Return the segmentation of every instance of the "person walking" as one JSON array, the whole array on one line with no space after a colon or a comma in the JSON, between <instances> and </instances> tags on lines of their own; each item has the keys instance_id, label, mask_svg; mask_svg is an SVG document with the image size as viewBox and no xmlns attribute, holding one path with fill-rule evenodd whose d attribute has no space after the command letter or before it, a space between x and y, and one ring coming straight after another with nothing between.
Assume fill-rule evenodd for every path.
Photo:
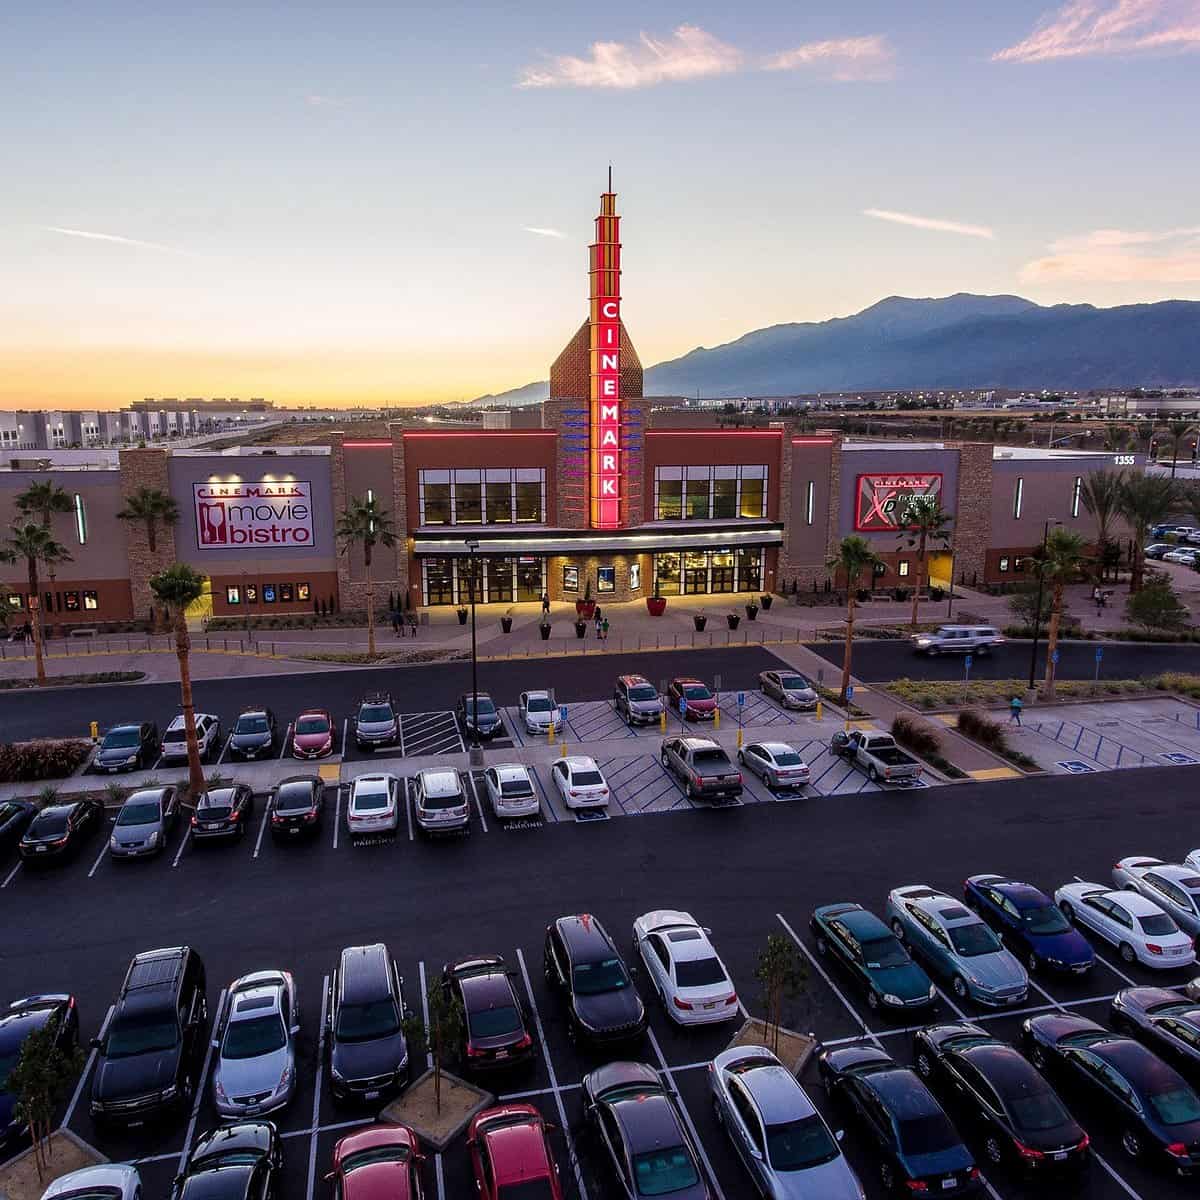
<instances>
[{"instance_id":1,"label":"person walking","mask_svg":"<svg viewBox=\"0 0 1200 1200\"><path fill-rule=\"evenodd\" d=\"M1010 702L1010 724L1015 724L1020 727L1022 725L1021 716L1023 708L1023 702L1019 696L1013 696Z\"/></svg>"},{"instance_id":2,"label":"person walking","mask_svg":"<svg viewBox=\"0 0 1200 1200\"><path fill-rule=\"evenodd\" d=\"M394 635L403 637L402 616L397 610L393 610L391 614L391 622Z\"/></svg>"},{"instance_id":3,"label":"person walking","mask_svg":"<svg viewBox=\"0 0 1200 1200\"><path fill-rule=\"evenodd\" d=\"M595 634L598 641L601 637L602 632L603 614L601 608L597 606L594 611Z\"/></svg>"},{"instance_id":4,"label":"person walking","mask_svg":"<svg viewBox=\"0 0 1200 1200\"><path fill-rule=\"evenodd\" d=\"M607 641L609 630L609 619L605 616L602 622L602 636L601 640Z\"/></svg>"},{"instance_id":5,"label":"person walking","mask_svg":"<svg viewBox=\"0 0 1200 1200\"><path fill-rule=\"evenodd\" d=\"M541 599L541 611L544 616L548 616L550 612L550 600L547 592L543 592Z\"/></svg>"}]
</instances>

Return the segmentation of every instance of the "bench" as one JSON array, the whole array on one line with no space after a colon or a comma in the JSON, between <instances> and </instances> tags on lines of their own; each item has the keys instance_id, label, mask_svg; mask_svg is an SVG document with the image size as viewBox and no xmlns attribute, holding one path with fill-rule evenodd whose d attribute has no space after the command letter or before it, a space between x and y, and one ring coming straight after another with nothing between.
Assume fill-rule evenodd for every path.
<instances>
[{"instance_id":1,"label":"bench","mask_svg":"<svg viewBox=\"0 0 1200 1200\"><path fill-rule=\"evenodd\" d=\"M68 636L72 638L81 637L96 637L98 630L93 627L73 627L69 629Z\"/></svg>"}]
</instances>

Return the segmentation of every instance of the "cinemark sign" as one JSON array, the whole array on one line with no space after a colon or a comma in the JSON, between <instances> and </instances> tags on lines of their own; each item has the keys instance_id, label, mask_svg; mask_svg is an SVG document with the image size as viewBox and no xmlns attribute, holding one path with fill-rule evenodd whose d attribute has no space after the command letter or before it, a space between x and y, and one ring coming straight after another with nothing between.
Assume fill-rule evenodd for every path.
<instances>
[{"instance_id":1,"label":"cinemark sign","mask_svg":"<svg viewBox=\"0 0 1200 1200\"><path fill-rule=\"evenodd\" d=\"M916 495L940 496L943 476L939 473L906 473L902 474L864 474L857 477L855 530L869 532L890 532L904 528L900 523L909 498Z\"/></svg>"},{"instance_id":2,"label":"cinemark sign","mask_svg":"<svg viewBox=\"0 0 1200 1200\"><path fill-rule=\"evenodd\" d=\"M621 435L622 431L620 385L620 263L619 219L615 211L615 194L610 191L602 194L601 213L596 219L596 238L590 249L590 455L589 468L591 523L593 528L610 529L621 526Z\"/></svg>"},{"instance_id":3,"label":"cinemark sign","mask_svg":"<svg viewBox=\"0 0 1200 1200\"><path fill-rule=\"evenodd\" d=\"M264 547L309 548L313 545L311 486L307 481L261 481L229 483L210 482L193 484L195 514L198 545L201 550L221 550Z\"/></svg>"}]
</instances>

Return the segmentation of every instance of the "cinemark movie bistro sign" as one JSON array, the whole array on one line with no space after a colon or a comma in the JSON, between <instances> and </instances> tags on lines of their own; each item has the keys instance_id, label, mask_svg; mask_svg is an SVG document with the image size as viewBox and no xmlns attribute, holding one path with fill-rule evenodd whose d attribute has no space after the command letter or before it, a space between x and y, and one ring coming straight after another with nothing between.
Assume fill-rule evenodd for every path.
<instances>
[{"instance_id":1,"label":"cinemark movie bistro sign","mask_svg":"<svg viewBox=\"0 0 1200 1200\"><path fill-rule=\"evenodd\" d=\"M620 263L619 218L616 214L615 195L610 191L602 194L600 215L596 219L596 239L590 248L590 352L589 487L592 528L617 529L621 523L621 480L620 315Z\"/></svg>"},{"instance_id":2,"label":"cinemark movie bistro sign","mask_svg":"<svg viewBox=\"0 0 1200 1200\"><path fill-rule=\"evenodd\" d=\"M203 550L217 550L256 547L311 548L313 540L311 485L308 481L259 481L230 483L198 483L193 485L198 547Z\"/></svg>"}]
</instances>

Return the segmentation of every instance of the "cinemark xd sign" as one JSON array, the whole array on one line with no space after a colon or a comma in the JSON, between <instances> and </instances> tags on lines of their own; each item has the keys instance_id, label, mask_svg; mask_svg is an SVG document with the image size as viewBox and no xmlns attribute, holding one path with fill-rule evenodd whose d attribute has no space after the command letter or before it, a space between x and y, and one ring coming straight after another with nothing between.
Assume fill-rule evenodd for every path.
<instances>
[{"instance_id":1,"label":"cinemark xd sign","mask_svg":"<svg viewBox=\"0 0 1200 1200\"><path fill-rule=\"evenodd\" d=\"M911 497L921 495L940 496L943 476L939 473L898 473L894 474L864 474L857 477L855 530L869 532L888 532L903 528L904 511Z\"/></svg>"},{"instance_id":2,"label":"cinemark xd sign","mask_svg":"<svg viewBox=\"0 0 1200 1200\"><path fill-rule=\"evenodd\" d=\"M615 212L615 194L610 191L602 195L601 213L596 219L596 240L590 248L590 355L589 482L591 526L610 530L621 525L622 486L621 482L622 428L620 388L620 261L619 218Z\"/></svg>"},{"instance_id":3,"label":"cinemark xd sign","mask_svg":"<svg viewBox=\"0 0 1200 1200\"><path fill-rule=\"evenodd\" d=\"M203 550L218 550L267 547L310 548L313 543L311 484L306 481L260 481L228 483L209 482L193 484L198 547Z\"/></svg>"}]
</instances>

